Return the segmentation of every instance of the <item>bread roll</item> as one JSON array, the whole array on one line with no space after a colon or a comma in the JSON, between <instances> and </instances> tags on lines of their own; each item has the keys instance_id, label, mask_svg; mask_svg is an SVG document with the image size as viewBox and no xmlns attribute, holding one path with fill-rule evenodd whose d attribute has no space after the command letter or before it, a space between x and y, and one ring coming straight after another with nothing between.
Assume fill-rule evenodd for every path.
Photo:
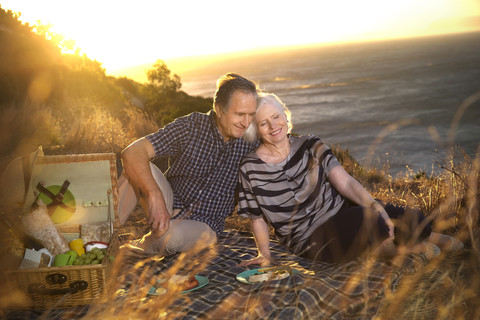
<instances>
[{"instance_id":1,"label":"bread roll","mask_svg":"<svg viewBox=\"0 0 480 320\"><path fill-rule=\"evenodd\" d=\"M51 220L46 206L42 201L38 201L38 205L29 213L25 214L22 218L22 223L26 233L32 236L40 241L51 254L55 255L64 253L69 250L68 242L66 240Z\"/></svg>"}]
</instances>

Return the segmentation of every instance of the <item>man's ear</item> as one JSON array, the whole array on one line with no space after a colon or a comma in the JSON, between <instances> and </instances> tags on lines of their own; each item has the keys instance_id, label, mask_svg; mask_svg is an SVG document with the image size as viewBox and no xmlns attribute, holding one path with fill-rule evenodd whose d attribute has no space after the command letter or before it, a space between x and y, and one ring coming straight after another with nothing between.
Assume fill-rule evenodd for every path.
<instances>
[{"instance_id":1,"label":"man's ear","mask_svg":"<svg viewBox=\"0 0 480 320\"><path fill-rule=\"evenodd\" d=\"M224 114L224 110L222 106L218 105L215 106L216 115L218 118L222 118L220 117Z\"/></svg>"}]
</instances>

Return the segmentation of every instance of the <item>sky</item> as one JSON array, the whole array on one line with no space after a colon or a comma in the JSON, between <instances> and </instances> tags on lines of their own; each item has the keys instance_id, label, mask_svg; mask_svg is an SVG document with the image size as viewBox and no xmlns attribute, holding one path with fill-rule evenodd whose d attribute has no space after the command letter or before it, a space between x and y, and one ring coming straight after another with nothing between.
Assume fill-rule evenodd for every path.
<instances>
[{"instance_id":1,"label":"sky","mask_svg":"<svg viewBox=\"0 0 480 320\"><path fill-rule=\"evenodd\" d=\"M57 0L0 0L0 4L3 9L21 13L20 20L34 25L39 22L44 25L52 24L51 30L75 41L76 45L90 58L99 61L108 72L121 68L180 57L215 54L273 47L394 38L463 31L466 23L476 16L476 27L480 30L480 0L294 0L246 0L233 2L225 0L133 0L85 0L79 1Z\"/></svg>"}]
</instances>

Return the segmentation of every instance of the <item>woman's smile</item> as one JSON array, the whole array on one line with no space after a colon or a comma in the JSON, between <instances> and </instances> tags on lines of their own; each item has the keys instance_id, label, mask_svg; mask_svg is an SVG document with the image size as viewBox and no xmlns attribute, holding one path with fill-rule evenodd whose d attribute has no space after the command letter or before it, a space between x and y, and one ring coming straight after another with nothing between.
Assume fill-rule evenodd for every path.
<instances>
[{"instance_id":1,"label":"woman's smile","mask_svg":"<svg viewBox=\"0 0 480 320\"><path fill-rule=\"evenodd\" d=\"M288 131L287 119L278 108L274 104L266 103L257 109L256 117L257 125L257 129L261 140L265 143L278 143L284 140L287 135Z\"/></svg>"},{"instance_id":2,"label":"woman's smile","mask_svg":"<svg viewBox=\"0 0 480 320\"><path fill-rule=\"evenodd\" d=\"M280 128L270 133L270 135L275 136L281 133L282 129L283 128Z\"/></svg>"}]
</instances>

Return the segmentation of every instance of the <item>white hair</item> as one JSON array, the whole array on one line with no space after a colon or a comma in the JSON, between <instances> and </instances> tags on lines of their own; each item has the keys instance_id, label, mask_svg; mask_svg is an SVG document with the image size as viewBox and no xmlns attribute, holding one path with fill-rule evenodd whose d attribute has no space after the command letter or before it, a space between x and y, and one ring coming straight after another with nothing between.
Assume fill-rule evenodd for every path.
<instances>
[{"instance_id":1,"label":"white hair","mask_svg":"<svg viewBox=\"0 0 480 320\"><path fill-rule=\"evenodd\" d=\"M281 101L279 97L274 94L270 93L262 93L259 97L259 101L257 106L257 110L265 104L269 104L277 108L279 112L285 116L287 123L288 129L288 133L290 133L293 127L291 119L291 113L287 106ZM255 142L258 138L257 124L254 116L253 119L242 138L249 142Z\"/></svg>"}]
</instances>

